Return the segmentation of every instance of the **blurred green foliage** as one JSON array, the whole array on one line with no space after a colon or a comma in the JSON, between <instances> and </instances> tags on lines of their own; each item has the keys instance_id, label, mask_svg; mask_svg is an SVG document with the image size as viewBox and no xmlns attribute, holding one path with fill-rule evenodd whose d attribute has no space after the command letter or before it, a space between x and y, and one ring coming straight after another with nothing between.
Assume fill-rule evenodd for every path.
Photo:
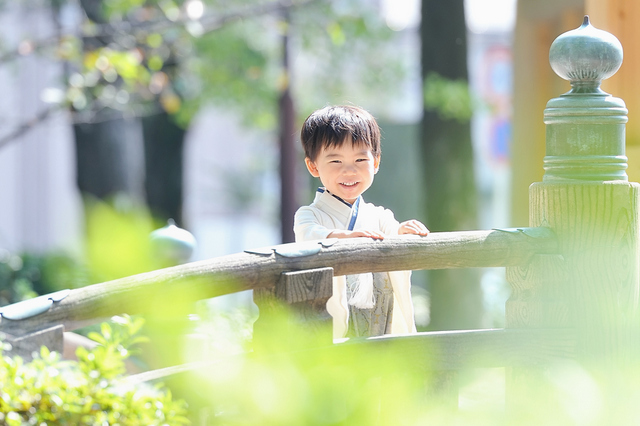
<instances>
[{"instance_id":1,"label":"blurred green foliage","mask_svg":"<svg viewBox=\"0 0 640 426\"><path fill-rule=\"evenodd\" d=\"M424 371L420 375L408 368L411 354L384 349L372 351L355 346L336 351L325 342L317 341L309 331L291 324L297 318L283 306L277 318L270 318L268 334L254 338L252 351L239 356L219 360L190 377L191 383L203 396L211 414L211 424L239 425L244 424L278 425L383 424L403 424L419 420L422 415L438 407L426 405L426 388L430 374ZM440 398L434 394L434 402Z\"/></svg>"},{"instance_id":2,"label":"blurred green foliage","mask_svg":"<svg viewBox=\"0 0 640 426\"><path fill-rule=\"evenodd\" d=\"M0 425L12 426L53 424L62 425L188 425L186 402L173 399L171 392L162 386L139 385L133 386L122 381L125 370L124 361L131 355L131 346L145 340L137 335L143 321L124 316L114 318L113 325L103 324L100 333L91 333L92 337L99 343L92 351L81 348L77 351L78 361L63 361L58 353L42 348L38 357L26 363L19 357L11 357L5 345L5 352L0 359Z\"/></svg>"},{"instance_id":3,"label":"blurred green foliage","mask_svg":"<svg viewBox=\"0 0 640 426\"><path fill-rule=\"evenodd\" d=\"M152 256L151 245L149 236L152 231L163 226L157 223L144 207L133 204L119 205L117 200L110 202L105 202L95 199L85 201L86 226L85 259L90 274L92 283L104 282L153 270L157 267Z\"/></svg>"},{"instance_id":4,"label":"blurred green foliage","mask_svg":"<svg viewBox=\"0 0 640 426\"><path fill-rule=\"evenodd\" d=\"M632 360L626 365L611 365L598 358L582 364L571 359L573 348L570 341L557 360L543 364L533 355L534 365L512 365L516 380L507 385L508 369L496 368L480 373L462 370L458 376L459 396L452 399L435 368L437 359L442 357L436 344L392 342L381 343L379 338L353 340L340 344L319 340L309 331L315 327L286 305L269 310L271 318L257 318L269 324L259 336L250 332L256 315L240 303L222 308L193 301L205 298L208 281L198 285L175 280L158 292L140 293L132 303L158 302L156 317L149 315L148 331L166 339L146 341L138 335L144 321L124 315L88 334L99 345L93 349L77 349L77 361L64 361L44 348L31 363L10 355L7 345L0 361L0 425L52 424L71 425L181 425L190 422L211 425L421 425L425 424L522 425L572 425L637 424L640 419L636 401L640 393L638 372ZM89 207L87 246L92 246L91 277L115 278L150 268L147 241L154 222L146 212L97 202ZM143 359L179 351L182 358L171 359L171 366L191 361L192 372L169 374L162 378L167 387L127 383L124 361L132 357L132 346L142 344L145 352L136 355ZM33 283L41 272L28 272L26 256L19 261L8 256L4 262L14 273L22 271ZM52 276L77 276L74 269L63 261L61 271Z\"/></svg>"},{"instance_id":5,"label":"blurred green foliage","mask_svg":"<svg viewBox=\"0 0 640 426\"><path fill-rule=\"evenodd\" d=\"M42 253L12 253L5 249L0 249L0 306L18 302L38 296L64 289L72 289L153 270L166 265L153 258L149 238L150 232L162 226L152 218L146 209L131 204L123 208L117 207L115 202L106 202L86 199L86 240L84 244L84 254L81 258L60 252Z\"/></svg>"},{"instance_id":6,"label":"blurred green foliage","mask_svg":"<svg viewBox=\"0 0 640 426\"><path fill-rule=\"evenodd\" d=\"M363 0L317 0L292 2L288 4L261 0L94 0L80 3L86 14L78 34L65 34L54 44L54 57L68 64L63 100L76 114L76 121L89 120L104 109L123 111L129 115L144 115L162 109L172 115L183 128L187 126L194 114L204 106L212 103L232 108L244 118L246 123L269 129L277 125L277 101L281 88L292 82L302 116L326 103L343 103L355 99L376 99L383 105L385 96L394 96L402 83L407 63L393 43L400 37L387 27L377 7ZM284 73L282 37L286 32L290 40L291 73ZM25 39L26 44L34 46L34 51L44 52L38 40ZM65 0L52 0L57 9ZM286 8L289 18L285 20L283 12Z\"/></svg>"},{"instance_id":7,"label":"blurred green foliage","mask_svg":"<svg viewBox=\"0 0 640 426\"><path fill-rule=\"evenodd\" d=\"M424 89L424 101L426 109L435 111L442 120L449 120L453 119L462 122L470 120L473 112L473 105L468 83L462 80L451 80L441 76L436 73L431 73L425 78Z\"/></svg>"},{"instance_id":8,"label":"blurred green foliage","mask_svg":"<svg viewBox=\"0 0 640 426\"><path fill-rule=\"evenodd\" d=\"M434 370L435 360L442 356L436 344L405 344L399 340L382 344L373 339L366 343L358 339L336 345L316 340L295 314L283 306L277 319L271 322L268 331L253 342L242 355L209 357L194 372L184 377L185 387L193 389L188 399L201 408L206 424L243 425L249 424L272 425L562 425L636 424L640 417L636 402L638 392L637 369L632 363L626 366L618 365L615 372L620 380L613 380L606 365L586 366L570 358L551 360L545 364L515 365L507 368L461 369L453 379L453 385L458 395L447 394L447 384L440 379L454 372ZM511 372L515 380L507 384Z\"/></svg>"},{"instance_id":9,"label":"blurred green foliage","mask_svg":"<svg viewBox=\"0 0 640 426\"><path fill-rule=\"evenodd\" d=\"M29 253L13 254L3 249L0 253L0 306L18 302L43 294L49 293L64 289L81 287L89 283L88 271L80 262L69 255L61 253L37 254Z\"/></svg>"}]
</instances>

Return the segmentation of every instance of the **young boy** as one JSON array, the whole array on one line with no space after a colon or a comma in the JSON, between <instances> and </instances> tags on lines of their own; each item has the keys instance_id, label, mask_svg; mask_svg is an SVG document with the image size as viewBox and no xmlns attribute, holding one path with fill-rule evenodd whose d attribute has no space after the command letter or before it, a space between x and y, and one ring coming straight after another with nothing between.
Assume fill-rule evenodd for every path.
<instances>
[{"instance_id":1,"label":"young boy","mask_svg":"<svg viewBox=\"0 0 640 426\"><path fill-rule=\"evenodd\" d=\"M305 163L311 175L321 180L323 187L319 188L312 205L301 207L295 214L294 229L296 242L329 238L352 238L363 237L382 239L389 235L413 234L425 236L430 232L421 222L414 220L398 223L390 210L364 202L361 195L370 187L379 168L381 154L380 145L380 130L374 118L363 109L351 106L330 106L314 112L304 122L301 133L301 140L305 153ZM392 272L334 277L333 294L326 307L333 318L334 338L396 334L415 332L415 326L410 289L410 271L396 271Z\"/></svg>"}]
</instances>

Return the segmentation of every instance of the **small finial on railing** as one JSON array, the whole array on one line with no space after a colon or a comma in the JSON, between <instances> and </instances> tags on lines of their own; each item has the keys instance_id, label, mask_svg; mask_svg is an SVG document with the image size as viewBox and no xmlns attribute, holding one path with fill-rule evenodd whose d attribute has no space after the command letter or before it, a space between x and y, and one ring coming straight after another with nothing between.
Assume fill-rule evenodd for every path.
<instances>
[{"instance_id":1,"label":"small finial on railing","mask_svg":"<svg viewBox=\"0 0 640 426\"><path fill-rule=\"evenodd\" d=\"M573 93L598 92L601 81L610 77L621 67L623 56L623 50L619 41L614 35L596 28L590 24L589 16L585 15L583 23L579 28L567 32L561 35L552 43L549 54L550 64L555 73L561 77L571 82Z\"/></svg>"},{"instance_id":2,"label":"small finial on railing","mask_svg":"<svg viewBox=\"0 0 640 426\"><path fill-rule=\"evenodd\" d=\"M173 219L168 219L167 224L165 227L152 231L150 235L150 241L153 255L156 262L160 267L172 266L187 262L191 257L197 245L195 238L189 231L178 227Z\"/></svg>"},{"instance_id":3,"label":"small finial on railing","mask_svg":"<svg viewBox=\"0 0 640 426\"><path fill-rule=\"evenodd\" d=\"M580 27L562 34L552 43L549 54L550 65L557 75L571 82L572 90L548 102L544 114L544 121L546 125L546 155L544 161L545 174L543 178L545 182L629 180L626 173L627 161L625 154L625 124L627 120L627 110L623 101L600 90L601 81L615 74L622 64L623 53L621 44L615 36L592 26L587 15Z\"/></svg>"}]
</instances>

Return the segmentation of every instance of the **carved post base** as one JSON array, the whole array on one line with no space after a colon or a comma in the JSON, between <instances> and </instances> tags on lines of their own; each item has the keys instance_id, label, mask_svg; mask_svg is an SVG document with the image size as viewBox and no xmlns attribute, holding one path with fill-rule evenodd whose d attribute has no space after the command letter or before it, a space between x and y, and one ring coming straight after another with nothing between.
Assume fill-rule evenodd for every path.
<instances>
[{"instance_id":1,"label":"carved post base","mask_svg":"<svg viewBox=\"0 0 640 426\"><path fill-rule=\"evenodd\" d=\"M634 366L637 345L634 337L637 332L640 262L639 237L639 184L620 181L606 182L536 183L530 187L530 226L545 226L551 228L558 237L560 256L536 255L526 267L507 269L507 277L514 291L506 306L506 327L511 328L569 328L575 339L574 365L596 380L605 392L614 391ZM507 382L508 394L516 400L530 398L532 383L553 387L553 365L512 368L508 375ZM550 393L539 390L536 395L543 398Z\"/></svg>"}]
</instances>

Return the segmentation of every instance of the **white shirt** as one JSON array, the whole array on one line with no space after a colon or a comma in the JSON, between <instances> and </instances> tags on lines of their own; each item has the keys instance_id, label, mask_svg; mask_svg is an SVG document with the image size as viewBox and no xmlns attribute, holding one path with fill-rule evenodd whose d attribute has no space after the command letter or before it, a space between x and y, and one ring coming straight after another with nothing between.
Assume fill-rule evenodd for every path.
<instances>
[{"instance_id":1,"label":"white shirt","mask_svg":"<svg viewBox=\"0 0 640 426\"><path fill-rule=\"evenodd\" d=\"M365 203L362 198L352 206L331 194L323 188L319 188L312 205L301 207L296 213L294 219L294 230L296 242L325 239L334 230L348 230L351 219L355 216L355 223L352 229L367 229L380 231L387 235L398 235L399 222L395 218L392 211L369 203ZM392 323L392 334L404 334L416 332L411 292L410 271L393 271L388 273L394 292L394 303ZM347 306L346 281L344 276L340 276L333 279L333 295L327 303L327 309L333 318L333 328L334 340L345 336L348 329L348 319L349 311Z\"/></svg>"}]
</instances>

